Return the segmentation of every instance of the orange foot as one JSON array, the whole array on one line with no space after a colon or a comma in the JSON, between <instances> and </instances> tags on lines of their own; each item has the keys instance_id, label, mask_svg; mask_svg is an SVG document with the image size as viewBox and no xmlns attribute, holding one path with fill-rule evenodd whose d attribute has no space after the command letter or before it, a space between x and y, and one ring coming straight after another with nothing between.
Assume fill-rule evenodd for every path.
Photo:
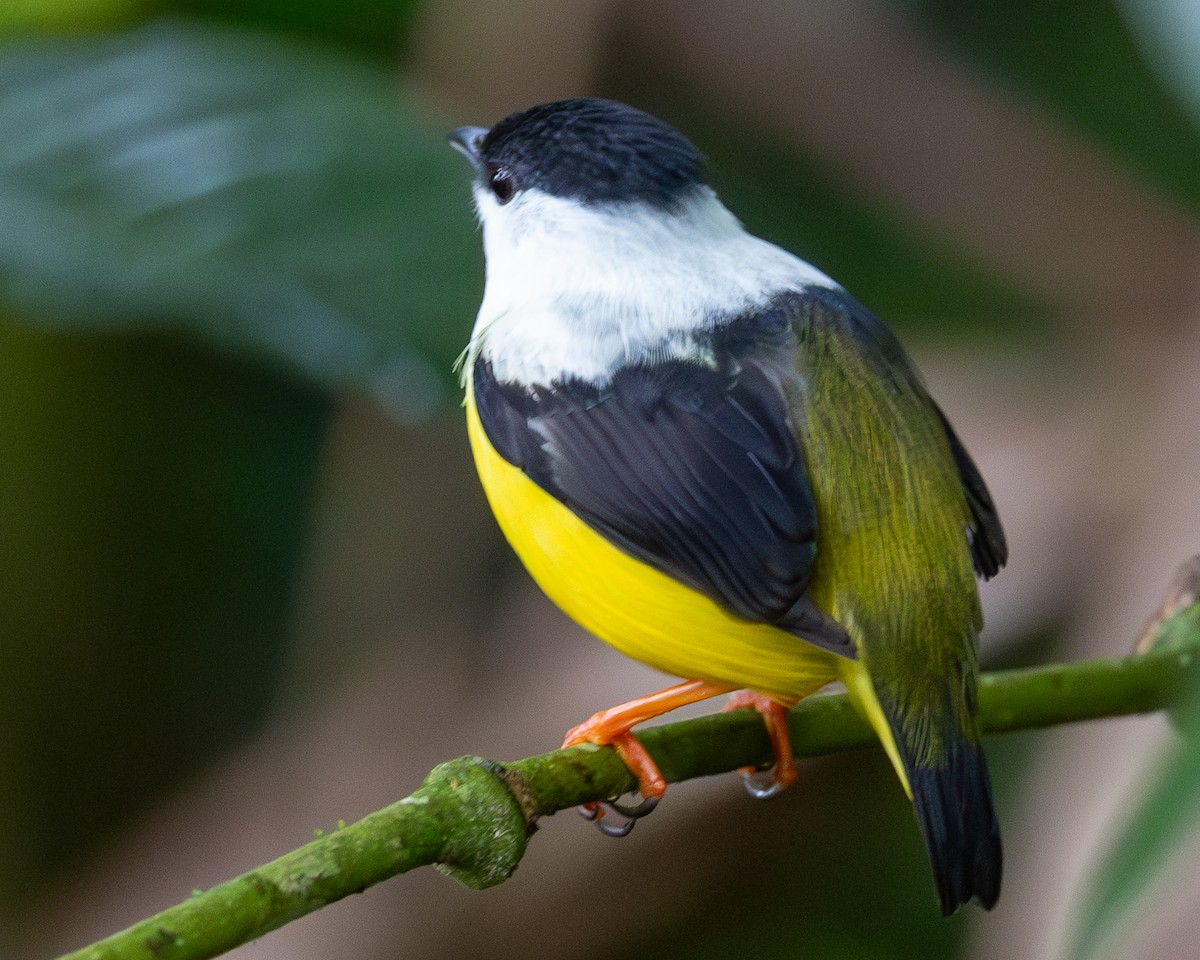
<instances>
[{"instance_id":1,"label":"orange foot","mask_svg":"<svg viewBox=\"0 0 1200 960\"><path fill-rule=\"evenodd\" d=\"M666 781L657 765L630 730L636 725L682 706L730 692L735 688L731 685L699 680L690 680L627 703L599 712L567 732L563 744L564 748L587 742L602 746L612 745L637 781L643 803L635 807L619 806L611 802L594 802L582 805L579 812L588 819L595 820L602 831L615 836L623 836L631 830L636 819L649 813L666 790ZM615 825L602 822L605 813L615 814L625 821Z\"/></svg>"},{"instance_id":2,"label":"orange foot","mask_svg":"<svg viewBox=\"0 0 1200 960\"><path fill-rule=\"evenodd\" d=\"M763 799L775 796L796 781L798 775L790 744L787 722L789 707L763 694L747 690L732 694L723 710L754 709L762 716L771 743L775 760L773 767L766 771L760 771L752 767L740 769L746 789L756 798Z\"/></svg>"}]
</instances>

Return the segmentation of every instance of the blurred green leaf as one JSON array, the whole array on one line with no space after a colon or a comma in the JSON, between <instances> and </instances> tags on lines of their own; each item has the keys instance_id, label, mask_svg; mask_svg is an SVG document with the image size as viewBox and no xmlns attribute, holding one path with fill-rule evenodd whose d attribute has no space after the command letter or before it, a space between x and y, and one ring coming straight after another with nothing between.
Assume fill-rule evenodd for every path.
<instances>
[{"instance_id":1,"label":"blurred green leaf","mask_svg":"<svg viewBox=\"0 0 1200 960\"><path fill-rule=\"evenodd\" d=\"M953 0L913 0L909 5L923 22L973 60L1057 112L1135 171L1189 205L1193 213L1200 212L1200 133L1185 109L1158 80L1113 0L978 0L969 4Z\"/></svg>"},{"instance_id":2,"label":"blurred green leaf","mask_svg":"<svg viewBox=\"0 0 1200 960\"><path fill-rule=\"evenodd\" d=\"M1127 949L1126 939L1156 901L1155 893L1168 883L1182 856L1193 853L1200 828L1200 689L1193 688L1172 715L1183 735L1165 751L1156 771L1148 777L1149 789L1094 875L1087 896L1079 912L1070 957L1074 960L1123 956ZM1185 643L1200 651L1200 603L1194 602L1159 629L1165 643Z\"/></svg>"},{"instance_id":3,"label":"blurred green leaf","mask_svg":"<svg viewBox=\"0 0 1200 960\"><path fill-rule=\"evenodd\" d=\"M1167 89L1173 91L1182 105L1189 112L1194 126L1200 119L1200 76L1195 67L1200 57L1200 6L1188 0L1115 0L1151 67Z\"/></svg>"},{"instance_id":4,"label":"blurred green leaf","mask_svg":"<svg viewBox=\"0 0 1200 960\"><path fill-rule=\"evenodd\" d=\"M0 34L14 31L51 30L75 31L114 24L131 16L137 9L145 6L146 0L5 0L0 6Z\"/></svg>"},{"instance_id":5,"label":"blurred green leaf","mask_svg":"<svg viewBox=\"0 0 1200 960\"><path fill-rule=\"evenodd\" d=\"M403 99L386 69L246 31L165 21L123 35L7 44L0 55L0 217L0 302L15 313L56 329L183 331L233 357L264 358L327 387L353 386L371 391L392 413L419 420L446 398L450 364L466 338L478 298L482 268L462 162Z\"/></svg>"},{"instance_id":6,"label":"blurred green leaf","mask_svg":"<svg viewBox=\"0 0 1200 960\"><path fill-rule=\"evenodd\" d=\"M0 319L0 709L0 923L57 870L85 855L104 834L253 729L271 706L281 664L287 656L297 577L304 555L330 403L327 395L281 375L158 336L71 336L7 323Z\"/></svg>"},{"instance_id":7,"label":"blurred green leaf","mask_svg":"<svg viewBox=\"0 0 1200 960\"><path fill-rule=\"evenodd\" d=\"M392 55L407 39L420 0L167 0L167 5L176 12L206 16L276 30L282 29L326 42L336 42L384 55Z\"/></svg>"},{"instance_id":8,"label":"blurred green leaf","mask_svg":"<svg viewBox=\"0 0 1200 960\"><path fill-rule=\"evenodd\" d=\"M482 272L463 163L403 99L387 69L248 31L164 21L120 35L11 40L0 48L0 409L0 863L0 915L130 814L242 735L267 711L282 658L333 387L366 389L401 418L420 419L453 394L450 364L467 337Z\"/></svg>"}]
</instances>

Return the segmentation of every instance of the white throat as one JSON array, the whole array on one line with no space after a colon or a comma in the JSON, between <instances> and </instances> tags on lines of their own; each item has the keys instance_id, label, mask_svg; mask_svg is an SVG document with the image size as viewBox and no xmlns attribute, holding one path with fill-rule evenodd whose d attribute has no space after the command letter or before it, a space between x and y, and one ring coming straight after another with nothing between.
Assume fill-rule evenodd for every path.
<instances>
[{"instance_id":1,"label":"white throat","mask_svg":"<svg viewBox=\"0 0 1200 960\"><path fill-rule=\"evenodd\" d=\"M476 205L483 227L487 271L485 292L468 351L469 358L483 354L501 381L546 384L569 375L599 384L624 363L681 356L695 349L693 334L716 321L766 304L777 292L812 285L837 287L829 277L795 256L746 232L710 189L704 186L677 212L664 212L640 203L593 207L528 189L501 206L486 189L476 188Z\"/></svg>"}]
</instances>

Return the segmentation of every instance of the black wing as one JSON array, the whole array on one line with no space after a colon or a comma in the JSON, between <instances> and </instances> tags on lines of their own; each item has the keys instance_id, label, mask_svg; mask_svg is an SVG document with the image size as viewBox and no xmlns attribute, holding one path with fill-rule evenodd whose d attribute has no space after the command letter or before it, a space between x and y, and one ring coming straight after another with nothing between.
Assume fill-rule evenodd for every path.
<instances>
[{"instance_id":1,"label":"black wing","mask_svg":"<svg viewBox=\"0 0 1200 960\"><path fill-rule=\"evenodd\" d=\"M805 594L816 547L816 516L810 486L778 385L761 366L731 359L724 370L678 359L621 369L602 390L575 381L538 391L496 381L486 360L477 360L473 371L475 400L484 429L496 450L595 529L640 560L702 592L732 612L750 620L768 622L839 655L854 657L854 647L843 628L813 605Z\"/></svg>"},{"instance_id":2,"label":"black wing","mask_svg":"<svg viewBox=\"0 0 1200 960\"><path fill-rule=\"evenodd\" d=\"M972 523L968 530L968 538L976 571L984 580L993 576L1006 564L1008 553L1007 542L996 509L983 479L969 454L940 409L934 405L947 436L952 455L960 476L972 517Z\"/></svg>"}]
</instances>

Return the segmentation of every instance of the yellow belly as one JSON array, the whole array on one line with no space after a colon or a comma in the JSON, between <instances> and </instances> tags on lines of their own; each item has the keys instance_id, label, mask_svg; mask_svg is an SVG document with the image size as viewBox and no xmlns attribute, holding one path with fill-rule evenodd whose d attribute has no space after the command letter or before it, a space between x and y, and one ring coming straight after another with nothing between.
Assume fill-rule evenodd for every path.
<instances>
[{"instance_id":1,"label":"yellow belly","mask_svg":"<svg viewBox=\"0 0 1200 960\"><path fill-rule=\"evenodd\" d=\"M466 406L470 443L484 490L504 534L541 589L581 626L631 657L670 675L734 684L794 702L839 676L838 658L770 625L756 623L731 615L707 597L634 558L605 539L496 452L479 421L468 379Z\"/></svg>"}]
</instances>

